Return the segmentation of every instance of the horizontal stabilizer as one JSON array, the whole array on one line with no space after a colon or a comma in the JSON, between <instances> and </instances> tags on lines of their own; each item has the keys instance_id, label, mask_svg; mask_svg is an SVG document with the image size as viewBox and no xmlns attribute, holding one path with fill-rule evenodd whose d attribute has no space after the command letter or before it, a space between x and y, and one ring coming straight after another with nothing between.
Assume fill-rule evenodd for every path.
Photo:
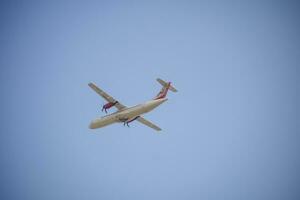
<instances>
[{"instance_id":1,"label":"horizontal stabilizer","mask_svg":"<svg viewBox=\"0 0 300 200\"><path fill-rule=\"evenodd\" d=\"M168 83L159 78L155 79L164 87L167 87ZM170 84L169 89L173 92L177 92L177 90L171 85Z\"/></svg>"}]
</instances>

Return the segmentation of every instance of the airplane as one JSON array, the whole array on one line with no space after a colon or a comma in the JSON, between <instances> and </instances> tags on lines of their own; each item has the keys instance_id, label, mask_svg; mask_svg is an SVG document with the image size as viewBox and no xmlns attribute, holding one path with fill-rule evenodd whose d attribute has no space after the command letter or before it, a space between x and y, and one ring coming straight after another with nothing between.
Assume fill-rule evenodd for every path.
<instances>
[{"instance_id":1,"label":"airplane","mask_svg":"<svg viewBox=\"0 0 300 200\"><path fill-rule=\"evenodd\" d=\"M131 107L127 107L123 105L123 104L116 100L94 84L95 83L88 83L89 87L92 89L102 97L108 102L102 107L102 111L108 112L106 111L114 106L119 110L115 112L96 119L91 122L89 126L90 129L94 129L101 128L108 125L115 123L123 123L124 127L126 124L129 128L129 123L130 123L136 120L141 123L157 131L161 131L161 129L153 123L145 119L142 115L152 110L169 99L165 98L169 89L173 92L178 92L171 84L171 82L165 82L159 78L155 79L162 85L162 88L158 94L153 99L141 104Z\"/></svg>"}]
</instances>

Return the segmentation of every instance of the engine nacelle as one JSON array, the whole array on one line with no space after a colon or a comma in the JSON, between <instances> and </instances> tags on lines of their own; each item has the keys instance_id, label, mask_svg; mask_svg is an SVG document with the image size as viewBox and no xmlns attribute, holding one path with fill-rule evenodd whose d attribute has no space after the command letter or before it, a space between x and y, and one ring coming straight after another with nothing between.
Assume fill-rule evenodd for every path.
<instances>
[{"instance_id":1,"label":"engine nacelle","mask_svg":"<svg viewBox=\"0 0 300 200\"><path fill-rule=\"evenodd\" d=\"M118 103L118 101L114 102L108 102L107 104L103 105L102 110L103 112L104 110L107 114L107 110L109 109Z\"/></svg>"},{"instance_id":2,"label":"engine nacelle","mask_svg":"<svg viewBox=\"0 0 300 200\"><path fill-rule=\"evenodd\" d=\"M134 121L140 117L141 116L138 116L134 117L123 122L125 123L123 125L125 126L126 124L129 128L129 123L130 123Z\"/></svg>"}]
</instances>

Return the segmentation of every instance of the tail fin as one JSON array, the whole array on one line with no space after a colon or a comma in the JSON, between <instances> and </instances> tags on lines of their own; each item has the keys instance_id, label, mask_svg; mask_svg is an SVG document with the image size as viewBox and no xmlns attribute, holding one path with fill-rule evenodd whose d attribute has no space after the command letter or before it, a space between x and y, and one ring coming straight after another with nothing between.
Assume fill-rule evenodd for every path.
<instances>
[{"instance_id":1,"label":"tail fin","mask_svg":"<svg viewBox=\"0 0 300 200\"><path fill-rule=\"evenodd\" d=\"M171 82L168 82L168 83L159 78L155 79L163 86L161 90L158 94L154 99L158 99L165 98L169 89L173 92L177 92L177 91L171 84Z\"/></svg>"}]
</instances>

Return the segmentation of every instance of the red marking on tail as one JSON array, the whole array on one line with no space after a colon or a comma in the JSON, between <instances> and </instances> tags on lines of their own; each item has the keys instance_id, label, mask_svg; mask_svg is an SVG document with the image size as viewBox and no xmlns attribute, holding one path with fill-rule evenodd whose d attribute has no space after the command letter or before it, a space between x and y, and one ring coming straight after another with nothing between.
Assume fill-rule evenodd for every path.
<instances>
[{"instance_id":1,"label":"red marking on tail","mask_svg":"<svg viewBox=\"0 0 300 200\"><path fill-rule=\"evenodd\" d=\"M167 86L162 88L161 90L154 99L157 100L155 99L160 99L165 98L170 87L171 83L172 82L168 82Z\"/></svg>"}]
</instances>

